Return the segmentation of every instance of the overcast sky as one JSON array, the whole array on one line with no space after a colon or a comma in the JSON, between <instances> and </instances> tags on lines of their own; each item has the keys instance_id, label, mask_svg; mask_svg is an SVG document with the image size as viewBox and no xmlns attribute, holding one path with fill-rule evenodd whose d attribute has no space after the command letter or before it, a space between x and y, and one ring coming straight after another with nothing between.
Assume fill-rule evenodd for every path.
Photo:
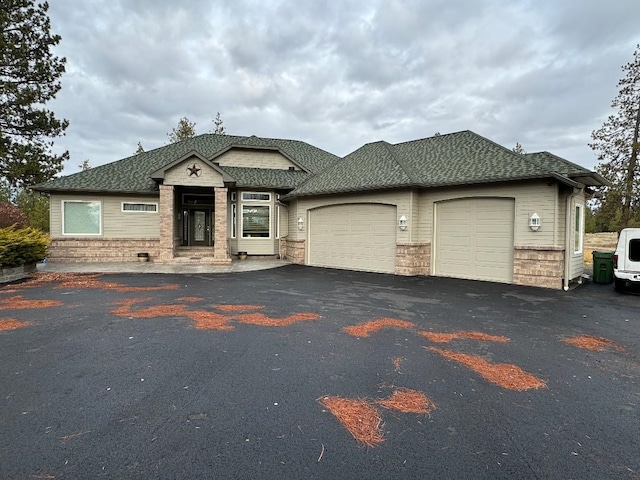
<instances>
[{"instance_id":1,"label":"overcast sky","mask_svg":"<svg viewBox=\"0 0 640 480\"><path fill-rule=\"evenodd\" d=\"M50 0L52 30L63 38L55 53L68 59L59 97L48 105L58 116L71 120L66 136L56 140L56 150L69 150L71 155L64 174L77 172L82 161L88 158L92 167L133 155L139 141L147 151L167 144L167 134L184 115L196 123L197 134L212 131L215 114L220 111L228 134L299 139L343 157L365 143L382 140L394 143L469 129L511 149L518 141L527 152L547 150L591 169L596 165L595 155L587 146L592 131L600 127L608 114L622 74L620 67L630 61L640 38L640 1L636 0L317 0L192 0L180 2L165 0Z\"/></svg>"}]
</instances>

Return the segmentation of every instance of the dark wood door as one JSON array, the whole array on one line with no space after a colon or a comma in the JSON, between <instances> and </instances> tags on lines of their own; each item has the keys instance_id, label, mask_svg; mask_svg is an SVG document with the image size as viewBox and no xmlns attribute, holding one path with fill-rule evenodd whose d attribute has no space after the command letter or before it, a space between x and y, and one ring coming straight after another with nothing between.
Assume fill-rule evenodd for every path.
<instances>
[{"instance_id":1,"label":"dark wood door","mask_svg":"<svg viewBox=\"0 0 640 480\"><path fill-rule=\"evenodd\" d=\"M190 228L189 237L190 242L188 243L192 246L208 246L212 245L211 210L207 209L192 209L189 213L189 224Z\"/></svg>"}]
</instances>

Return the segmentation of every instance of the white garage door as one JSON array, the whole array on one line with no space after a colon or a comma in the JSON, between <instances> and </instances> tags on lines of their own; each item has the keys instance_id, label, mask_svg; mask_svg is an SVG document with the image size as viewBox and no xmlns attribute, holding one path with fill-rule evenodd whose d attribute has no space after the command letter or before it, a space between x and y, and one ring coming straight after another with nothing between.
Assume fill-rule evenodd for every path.
<instances>
[{"instance_id":1,"label":"white garage door","mask_svg":"<svg viewBox=\"0 0 640 480\"><path fill-rule=\"evenodd\" d=\"M514 199L475 198L436 202L435 275L511 283L513 272L513 251Z\"/></svg>"},{"instance_id":2,"label":"white garage door","mask_svg":"<svg viewBox=\"0 0 640 480\"><path fill-rule=\"evenodd\" d=\"M345 204L314 209L309 212L308 236L308 265L387 273L395 273L396 241L396 206L373 204Z\"/></svg>"}]
</instances>

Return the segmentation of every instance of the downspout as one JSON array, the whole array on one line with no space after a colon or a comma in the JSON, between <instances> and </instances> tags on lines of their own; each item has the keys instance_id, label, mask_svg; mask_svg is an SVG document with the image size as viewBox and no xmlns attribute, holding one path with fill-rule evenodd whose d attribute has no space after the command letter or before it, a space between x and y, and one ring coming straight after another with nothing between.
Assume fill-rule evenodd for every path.
<instances>
[{"instance_id":1,"label":"downspout","mask_svg":"<svg viewBox=\"0 0 640 480\"><path fill-rule=\"evenodd\" d=\"M577 192L575 187L572 194L567 197L565 225L565 253L564 272L563 291L569 291L569 281L571 258L569 254L571 238L571 233L573 229L571 220L572 216L572 209L573 201L579 192Z\"/></svg>"}]
</instances>

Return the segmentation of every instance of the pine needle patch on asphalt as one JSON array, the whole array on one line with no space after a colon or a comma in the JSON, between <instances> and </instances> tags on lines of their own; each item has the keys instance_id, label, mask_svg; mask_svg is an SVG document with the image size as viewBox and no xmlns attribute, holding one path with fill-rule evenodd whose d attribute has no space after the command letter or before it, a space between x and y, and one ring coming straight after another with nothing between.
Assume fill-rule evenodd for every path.
<instances>
[{"instance_id":1,"label":"pine needle patch on asphalt","mask_svg":"<svg viewBox=\"0 0 640 480\"><path fill-rule=\"evenodd\" d=\"M11 298L0 299L0 310L10 310L33 309L41 309L60 306L64 303L57 300L30 300L21 296L9 297Z\"/></svg>"},{"instance_id":2,"label":"pine needle patch on asphalt","mask_svg":"<svg viewBox=\"0 0 640 480\"><path fill-rule=\"evenodd\" d=\"M346 327L342 330L349 335L356 337L368 337L371 333L376 332L385 328L393 328L412 329L416 326L411 322L390 318L384 318L376 320L370 321Z\"/></svg>"},{"instance_id":3,"label":"pine needle patch on asphalt","mask_svg":"<svg viewBox=\"0 0 640 480\"><path fill-rule=\"evenodd\" d=\"M407 388L401 387L395 390L388 398L379 400L375 403L385 408L395 410L404 413L427 414L436 409L436 405L422 392Z\"/></svg>"},{"instance_id":4,"label":"pine needle patch on asphalt","mask_svg":"<svg viewBox=\"0 0 640 480\"><path fill-rule=\"evenodd\" d=\"M331 396L325 396L318 399L319 403L329 410L357 441L369 447L373 447L384 442L384 438L382 430L382 419L377 409L371 405L366 400L360 399L353 399Z\"/></svg>"},{"instance_id":5,"label":"pine needle patch on asphalt","mask_svg":"<svg viewBox=\"0 0 640 480\"><path fill-rule=\"evenodd\" d=\"M516 391L522 391L532 389L537 389L546 386L546 382L523 370L516 365L503 363L497 364L493 364L478 356L460 353L449 350L441 349L434 347L424 347L429 350L461 364L478 374L486 380L503 388Z\"/></svg>"},{"instance_id":6,"label":"pine needle patch on asphalt","mask_svg":"<svg viewBox=\"0 0 640 480\"><path fill-rule=\"evenodd\" d=\"M8 318L6 319L0 319L0 331L9 331L28 326L28 323L20 321L15 319Z\"/></svg>"},{"instance_id":7,"label":"pine needle patch on asphalt","mask_svg":"<svg viewBox=\"0 0 640 480\"><path fill-rule=\"evenodd\" d=\"M510 339L504 336L497 336L475 331L459 331L451 333L446 333L425 331L421 331L417 333L430 341L436 343L449 343L453 340L458 339L469 339L483 341L488 341L504 343L508 342Z\"/></svg>"},{"instance_id":8,"label":"pine needle patch on asphalt","mask_svg":"<svg viewBox=\"0 0 640 480\"><path fill-rule=\"evenodd\" d=\"M573 346L594 351L604 351L610 349L620 351L624 351L624 348L611 340L601 337L586 335L574 337L565 339L564 342Z\"/></svg>"}]
</instances>

